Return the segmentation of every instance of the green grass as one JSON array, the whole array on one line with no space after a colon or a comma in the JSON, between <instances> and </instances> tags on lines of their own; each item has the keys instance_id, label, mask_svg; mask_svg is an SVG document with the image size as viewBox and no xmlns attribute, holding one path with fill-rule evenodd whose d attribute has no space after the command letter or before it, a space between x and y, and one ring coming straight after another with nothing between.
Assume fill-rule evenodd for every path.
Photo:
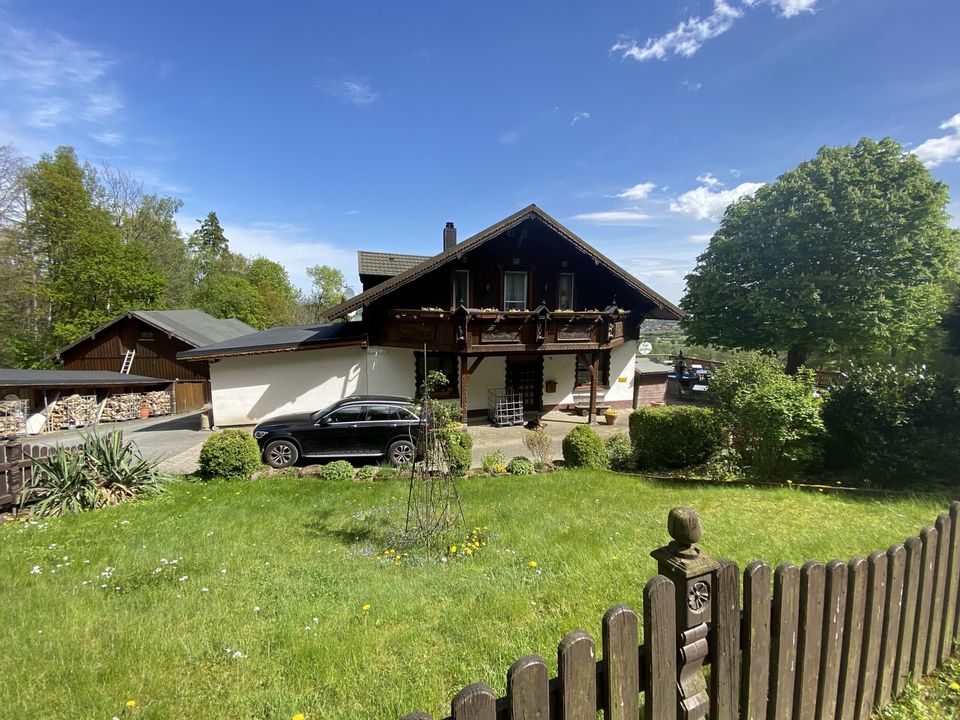
<instances>
[{"instance_id":1,"label":"green grass","mask_svg":"<svg viewBox=\"0 0 960 720\"><path fill-rule=\"evenodd\" d=\"M662 484L610 473L568 471L541 476L478 478L460 483L468 524L489 527L490 543L475 556L455 562L394 565L374 557L387 547L387 526L401 522L407 490L402 482L362 483L280 478L251 482L176 485L156 499L34 525L14 522L0 527L0 630L2 637L0 707L6 717L99 718L124 717L124 702L137 699L136 718L288 718L301 711L310 719L342 717L395 718L416 708L443 715L453 694L468 682L485 681L502 694L507 667L524 652L541 653L555 672L557 643L567 631L583 627L597 637L604 609L622 601L639 608L642 586L656 571L648 552L666 541L665 518L671 505L694 505L703 515L705 552L741 563L844 559L882 549L931 523L948 503L929 499L867 500L780 490Z\"/></svg>"}]
</instances>

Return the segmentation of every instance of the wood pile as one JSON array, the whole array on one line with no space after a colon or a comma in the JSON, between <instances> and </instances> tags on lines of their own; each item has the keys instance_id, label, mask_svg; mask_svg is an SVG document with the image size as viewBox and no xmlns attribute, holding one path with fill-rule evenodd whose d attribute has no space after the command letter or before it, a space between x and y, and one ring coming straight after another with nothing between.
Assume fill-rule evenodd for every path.
<instances>
[{"instance_id":1,"label":"wood pile","mask_svg":"<svg viewBox=\"0 0 960 720\"><path fill-rule=\"evenodd\" d=\"M141 394L137 393L123 393L111 395L106 399L102 413L100 418L101 422L110 422L121 421L139 418L141 405Z\"/></svg>"},{"instance_id":2,"label":"wood pile","mask_svg":"<svg viewBox=\"0 0 960 720\"><path fill-rule=\"evenodd\" d=\"M97 407L96 397L91 395L85 396L75 394L57 400L49 413L47 425L47 430L59 430L85 426L95 422Z\"/></svg>"},{"instance_id":3,"label":"wood pile","mask_svg":"<svg viewBox=\"0 0 960 720\"><path fill-rule=\"evenodd\" d=\"M171 393L167 391L150 391L142 394L142 404L149 408L151 416L162 415L169 415L172 411L172 402Z\"/></svg>"},{"instance_id":4,"label":"wood pile","mask_svg":"<svg viewBox=\"0 0 960 720\"><path fill-rule=\"evenodd\" d=\"M0 401L0 436L4 436L13 434L22 435L26 433L26 427L25 423L29 410L29 400L6 400Z\"/></svg>"}]
</instances>

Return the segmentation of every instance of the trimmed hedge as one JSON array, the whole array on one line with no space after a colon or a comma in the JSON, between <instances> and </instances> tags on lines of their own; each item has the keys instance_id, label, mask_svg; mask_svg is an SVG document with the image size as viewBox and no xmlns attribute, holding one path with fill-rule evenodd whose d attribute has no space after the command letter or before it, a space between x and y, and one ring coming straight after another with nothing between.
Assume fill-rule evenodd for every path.
<instances>
[{"instance_id":1,"label":"trimmed hedge","mask_svg":"<svg viewBox=\"0 0 960 720\"><path fill-rule=\"evenodd\" d=\"M613 435L606 438L605 445L610 467L613 471L628 472L635 469L632 447L630 440L626 434L621 432Z\"/></svg>"},{"instance_id":2,"label":"trimmed hedge","mask_svg":"<svg viewBox=\"0 0 960 720\"><path fill-rule=\"evenodd\" d=\"M722 427L712 409L690 406L667 406L663 407L645 407L632 412L629 418L629 431L636 469L667 468L679 468L697 465L707 462L723 448L726 438Z\"/></svg>"},{"instance_id":3,"label":"trimmed hedge","mask_svg":"<svg viewBox=\"0 0 960 720\"><path fill-rule=\"evenodd\" d=\"M355 470L351 463L345 460L337 460L323 467L320 473L320 477L324 480L343 481L353 479Z\"/></svg>"},{"instance_id":4,"label":"trimmed hedge","mask_svg":"<svg viewBox=\"0 0 960 720\"><path fill-rule=\"evenodd\" d=\"M256 441L251 434L239 429L227 429L213 433L203 444L199 458L199 474L206 478L220 477L227 479L249 479L250 475L261 467L260 450Z\"/></svg>"},{"instance_id":5,"label":"trimmed hedge","mask_svg":"<svg viewBox=\"0 0 960 720\"><path fill-rule=\"evenodd\" d=\"M571 468L582 467L600 469L606 469L609 465L605 446L602 439L593 428L588 425L578 425L565 436L562 442L562 448L563 456L566 466Z\"/></svg>"}]
</instances>

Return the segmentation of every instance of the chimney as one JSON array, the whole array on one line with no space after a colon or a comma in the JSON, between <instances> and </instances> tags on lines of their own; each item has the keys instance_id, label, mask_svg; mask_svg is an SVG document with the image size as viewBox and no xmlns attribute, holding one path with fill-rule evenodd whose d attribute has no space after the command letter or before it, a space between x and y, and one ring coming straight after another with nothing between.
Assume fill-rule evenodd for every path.
<instances>
[{"instance_id":1,"label":"chimney","mask_svg":"<svg viewBox=\"0 0 960 720\"><path fill-rule=\"evenodd\" d=\"M443 231L443 250L446 251L456 246L457 242L457 232L453 222L447 222Z\"/></svg>"}]
</instances>

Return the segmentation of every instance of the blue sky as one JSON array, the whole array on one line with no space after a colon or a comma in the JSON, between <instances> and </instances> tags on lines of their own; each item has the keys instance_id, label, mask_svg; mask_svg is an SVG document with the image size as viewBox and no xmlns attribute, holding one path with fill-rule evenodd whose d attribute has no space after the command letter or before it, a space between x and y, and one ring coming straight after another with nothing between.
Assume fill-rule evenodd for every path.
<instances>
[{"instance_id":1,"label":"blue sky","mask_svg":"<svg viewBox=\"0 0 960 720\"><path fill-rule=\"evenodd\" d=\"M960 4L953 0L745 0L565 2L169 2L163 3L0 0L0 141L33 158L61 144L74 145L82 159L126 169L144 181L147 190L183 198L182 227L189 232L210 209L218 212L234 250L280 261L301 286L306 264L337 265L355 284L357 248L428 254L440 251L443 222L455 220L461 240L533 201L671 300L679 300L687 274L712 233L725 204L814 155L818 147L891 136L919 154L937 177L960 189ZM960 218L957 189L950 210Z\"/></svg>"}]
</instances>

